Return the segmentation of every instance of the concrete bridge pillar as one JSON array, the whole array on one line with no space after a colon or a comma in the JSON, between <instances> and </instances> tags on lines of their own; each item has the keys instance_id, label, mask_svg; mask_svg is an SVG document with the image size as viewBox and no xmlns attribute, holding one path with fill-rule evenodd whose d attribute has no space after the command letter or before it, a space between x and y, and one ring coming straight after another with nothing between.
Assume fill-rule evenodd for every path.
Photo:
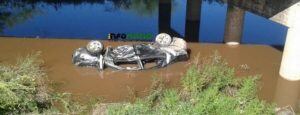
<instances>
[{"instance_id":1,"label":"concrete bridge pillar","mask_svg":"<svg viewBox=\"0 0 300 115\"><path fill-rule=\"evenodd\" d=\"M242 36L243 31L244 19L245 14L245 10L242 9L232 5L228 4L226 18L225 30L224 37L224 42L229 45L236 45L240 44Z\"/></svg>"},{"instance_id":2,"label":"concrete bridge pillar","mask_svg":"<svg viewBox=\"0 0 300 115\"><path fill-rule=\"evenodd\" d=\"M190 42L199 42L199 33L200 29L201 15L201 10L202 0L187 0L186 13L185 31L185 35L184 35L186 40Z\"/></svg>"},{"instance_id":3,"label":"concrete bridge pillar","mask_svg":"<svg viewBox=\"0 0 300 115\"><path fill-rule=\"evenodd\" d=\"M282 12L281 16L279 16L279 18L281 17L283 23L289 27L288 31L287 32L286 40L284 48L282 60L279 74L285 79L293 81L300 80L300 15L299 10L300 12L300 2L297 3L286 10Z\"/></svg>"},{"instance_id":4,"label":"concrete bridge pillar","mask_svg":"<svg viewBox=\"0 0 300 115\"><path fill-rule=\"evenodd\" d=\"M169 29L171 28L171 9L172 7L171 0L159 0L159 9L158 7L159 12L158 19L159 17L158 22L159 27L158 30L159 28L159 33L169 33Z\"/></svg>"},{"instance_id":5,"label":"concrete bridge pillar","mask_svg":"<svg viewBox=\"0 0 300 115\"><path fill-rule=\"evenodd\" d=\"M189 0L187 1L186 14L186 20L191 21L199 21L201 17L201 10L202 0Z\"/></svg>"}]
</instances>

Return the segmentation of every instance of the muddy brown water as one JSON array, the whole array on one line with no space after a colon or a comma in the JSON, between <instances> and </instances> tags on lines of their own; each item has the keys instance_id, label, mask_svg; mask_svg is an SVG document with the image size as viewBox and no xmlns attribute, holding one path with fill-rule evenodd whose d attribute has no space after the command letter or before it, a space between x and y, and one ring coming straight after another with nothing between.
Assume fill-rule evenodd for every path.
<instances>
[{"instance_id":1,"label":"muddy brown water","mask_svg":"<svg viewBox=\"0 0 300 115\"><path fill-rule=\"evenodd\" d=\"M90 96L103 97L106 102L116 102L129 101L132 93L136 93L137 96L142 97L146 95L151 83L153 76L163 77L166 80L169 87L177 87L181 84L179 81L193 60L205 57L212 55L214 51L218 51L223 58L233 67L238 71L242 68L241 65L247 65L248 70L243 70L243 72L237 72L237 76L241 77L251 75L261 75L262 77L260 83L259 97L269 102L277 102L281 106L285 106L289 105L298 108L299 104L299 99L298 95L299 91L299 82L291 82L281 79L278 73L281 60L282 52L268 46L256 45L241 45L233 47L221 44L210 44L188 43L188 47L191 51L189 61L176 63L164 68L152 70L147 70L130 72L126 71L118 71L110 69L106 69L103 71L99 71L94 68L84 68L74 66L71 62L71 57L74 50L78 48L86 45L88 41L84 40L51 39L31 39L9 38L0 38L0 63L9 64L15 63L17 57L21 57L34 52L41 51L42 53L41 57L44 61L45 66L49 79L57 84L57 90L60 92L68 92L78 96ZM104 41L105 46L113 46L125 44L133 44L130 42L114 42Z\"/></svg>"}]
</instances>

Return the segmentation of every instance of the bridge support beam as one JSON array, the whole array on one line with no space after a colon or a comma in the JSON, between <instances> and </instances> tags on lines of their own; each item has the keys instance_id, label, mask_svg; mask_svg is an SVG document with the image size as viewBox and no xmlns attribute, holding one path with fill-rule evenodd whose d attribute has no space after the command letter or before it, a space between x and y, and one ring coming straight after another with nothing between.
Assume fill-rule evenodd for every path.
<instances>
[{"instance_id":1,"label":"bridge support beam","mask_svg":"<svg viewBox=\"0 0 300 115\"><path fill-rule=\"evenodd\" d=\"M296 3L298 4L295 4L289 8L282 12L284 14L281 14L282 18L282 21L285 21L285 23L289 28L287 32L286 41L284 47L283 55L280 70L280 72L279 72L281 76L282 77L288 80L295 81L300 80L300 12L299 14L300 6L300 2Z\"/></svg>"},{"instance_id":2,"label":"bridge support beam","mask_svg":"<svg viewBox=\"0 0 300 115\"><path fill-rule=\"evenodd\" d=\"M226 20L225 29L224 38L224 42L229 45L236 45L240 44L242 36L243 30L244 20L245 14L245 10L242 9L235 6L229 4L227 8Z\"/></svg>"},{"instance_id":3,"label":"bridge support beam","mask_svg":"<svg viewBox=\"0 0 300 115\"><path fill-rule=\"evenodd\" d=\"M186 13L185 31L185 39L190 42L198 42L200 41L199 38L200 25L201 19L201 10L202 0L187 0Z\"/></svg>"}]
</instances>

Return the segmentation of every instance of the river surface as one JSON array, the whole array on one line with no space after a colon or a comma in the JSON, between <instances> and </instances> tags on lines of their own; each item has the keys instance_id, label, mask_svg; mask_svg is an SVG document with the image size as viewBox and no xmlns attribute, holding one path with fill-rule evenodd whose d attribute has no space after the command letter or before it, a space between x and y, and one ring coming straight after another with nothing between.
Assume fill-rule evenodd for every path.
<instances>
[{"instance_id":1,"label":"river surface","mask_svg":"<svg viewBox=\"0 0 300 115\"><path fill-rule=\"evenodd\" d=\"M70 92L76 96L83 97L88 96L103 97L105 102L117 102L130 101L133 93L140 98L147 95L151 82L153 76L166 78L168 87L178 87L180 84L180 80L191 63L194 59L198 59L212 55L214 51L218 51L223 58L228 61L231 66L236 68L238 77L244 77L250 75L261 75L259 98L266 100L268 102L275 102L281 107L290 106L297 110L300 106L299 96L300 90L300 85L299 81L289 81L284 79L279 76L279 71L282 53L281 51L284 44L288 28L276 18L276 22L272 21L272 18L292 5L300 1L298 0L242 0L238 1L214 0L73 0L62 0L58 1L42 0L0 0L0 63L9 64L14 64L16 58L42 50L42 58L45 62L44 68L45 68L49 78L55 85L57 91L62 92ZM170 35L184 38L188 42L188 47L190 50L190 60L173 64L165 68L160 69L131 72L117 71L107 69L104 71L99 71L93 68L81 68L74 66L71 62L71 55L75 49L85 46L88 41L92 39L103 40L105 46L114 46L128 44L132 44L132 42L121 42L124 41L136 41L127 36L135 37L138 36L140 41L152 41L156 34L162 32L169 33ZM232 46L221 44L227 41L234 41L241 42L242 45ZM247 65L250 69L247 71L240 70L241 65ZM109 35L117 35L110 39L116 41L108 41ZM121 35L128 35L123 39Z\"/></svg>"},{"instance_id":2,"label":"river surface","mask_svg":"<svg viewBox=\"0 0 300 115\"><path fill-rule=\"evenodd\" d=\"M84 68L74 66L71 61L71 56L75 48L84 46L88 42L87 40L45 39L31 39L1 38L0 36L0 50L1 54L0 61L3 64L11 64L15 63L17 57L23 57L27 55L38 51L42 52L41 57L45 62L43 67L46 71L49 78L54 84L56 91L63 92L68 92L80 97L102 97L105 102L119 102L130 101L132 98L132 94L134 94L138 97L142 97L148 94L148 93L153 77L161 77L165 79L167 87L176 87L180 86L180 80L183 76L188 68L194 60L200 60L209 57L216 51L237 71L236 75L239 77L246 77L250 75L261 75L261 80L259 83L259 97L269 102L277 102L282 106L290 105L296 108L299 104L298 98L299 90L299 82L293 82L282 79L279 75L279 70L282 53L276 49L269 46L257 45L242 45L233 47L231 46L220 44L207 44L189 43L188 47L191 53L188 61L179 62L171 65L165 68L140 71L134 71L130 72L126 71L118 71L107 68L103 71L99 71L94 68ZM131 42L114 42L104 41L105 46L114 46L128 44L134 44ZM246 70L242 69L240 65L247 65L248 69Z\"/></svg>"},{"instance_id":3,"label":"river surface","mask_svg":"<svg viewBox=\"0 0 300 115\"><path fill-rule=\"evenodd\" d=\"M74 1L70 0L51 1L47 0L1 0L0 5L0 36L28 37L39 38L60 38L83 39L99 39L104 40L108 38L108 34L141 34L150 36L150 39L143 39L143 37L137 37L144 41L151 41L157 33L166 32L175 36L183 37L192 42L219 43L223 42L226 31L225 26L232 26L241 25L241 30L233 32L240 35L239 37L242 44L265 44L275 46L283 46L287 30L287 27L272 21L269 18L293 3L292 0L272 0L252 1L244 0L237 2L228 3L224 0L191 0L189 3L188 0L91 0L78 0ZM242 17L241 22L233 22L237 24L230 24L225 18L231 15L226 15L233 11L231 7L237 7L242 13L232 15L228 18L233 18ZM225 25L227 21L230 25Z\"/></svg>"}]
</instances>

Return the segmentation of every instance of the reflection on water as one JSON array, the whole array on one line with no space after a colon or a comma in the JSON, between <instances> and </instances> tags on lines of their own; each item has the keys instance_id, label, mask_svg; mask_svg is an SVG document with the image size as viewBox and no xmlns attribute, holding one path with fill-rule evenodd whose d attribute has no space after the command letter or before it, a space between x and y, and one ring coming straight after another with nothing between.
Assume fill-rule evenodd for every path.
<instances>
[{"instance_id":1,"label":"reflection on water","mask_svg":"<svg viewBox=\"0 0 300 115\"><path fill-rule=\"evenodd\" d=\"M74 0L62 0L58 1L42 0L2 0L0 3L0 30L2 36L6 36L52 38L70 38L93 39L106 39L108 33L149 33L154 35L160 32L167 32L176 36L185 37L188 41L222 43L227 35L242 39L238 40L246 44L258 44L283 45L286 34L287 27L281 25L268 20L268 18L294 3L296 0L267 0L255 1L243 0L238 2L229 0L229 6L226 0ZM230 23L232 18L228 18L232 10L226 10L233 5L244 11L244 22ZM240 28L234 30L235 27Z\"/></svg>"},{"instance_id":2,"label":"reflection on water","mask_svg":"<svg viewBox=\"0 0 300 115\"><path fill-rule=\"evenodd\" d=\"M3 31L7 26L7 28L11 28L17 25L18 24L22 23L29 19L30 19L34 16L38 14L38 9L36 9L36 8L26 4L17 4L19 3L13 4L8 2L2 1L0 3L0 33L3 33Z\"/></svg>"},{"instance_id":3,"label":"reflection on water","mask_svg":"<svg viewBox=\"0 0 300 115\"><path fill-rule=\"evenodd\" d=\"M189 41L194 42L198 42L200 38L199 37L200 22L201 18L201 10L202 0L187 0L186 11L185 32L185 36L183 37Z\"/></svg>"},{"instance_id":4,"label":"reflection on water","mask_svg":"<svg viewBox=\"0 0 300 115\"><path fill-rule=\"evenodd\" d=\"M287 8L300 1L298 0L229 0L231 3L232 4L246 10L262 16L268 18L272 17L273 16Z\"/></svg>"},{"instance_id":5,"label":"reflection on water","mask_svg":"<svg viewBox=\"0 0 300 115\"><path fill-rule=\"evenodd\" d=\"M245 10L244 10L232 5L233 4L229 4L227 10L226 21L224 37L224 42L227 43L240 43L242 38L243 29L245 13Z\"/></svg>"}]
</instances>

